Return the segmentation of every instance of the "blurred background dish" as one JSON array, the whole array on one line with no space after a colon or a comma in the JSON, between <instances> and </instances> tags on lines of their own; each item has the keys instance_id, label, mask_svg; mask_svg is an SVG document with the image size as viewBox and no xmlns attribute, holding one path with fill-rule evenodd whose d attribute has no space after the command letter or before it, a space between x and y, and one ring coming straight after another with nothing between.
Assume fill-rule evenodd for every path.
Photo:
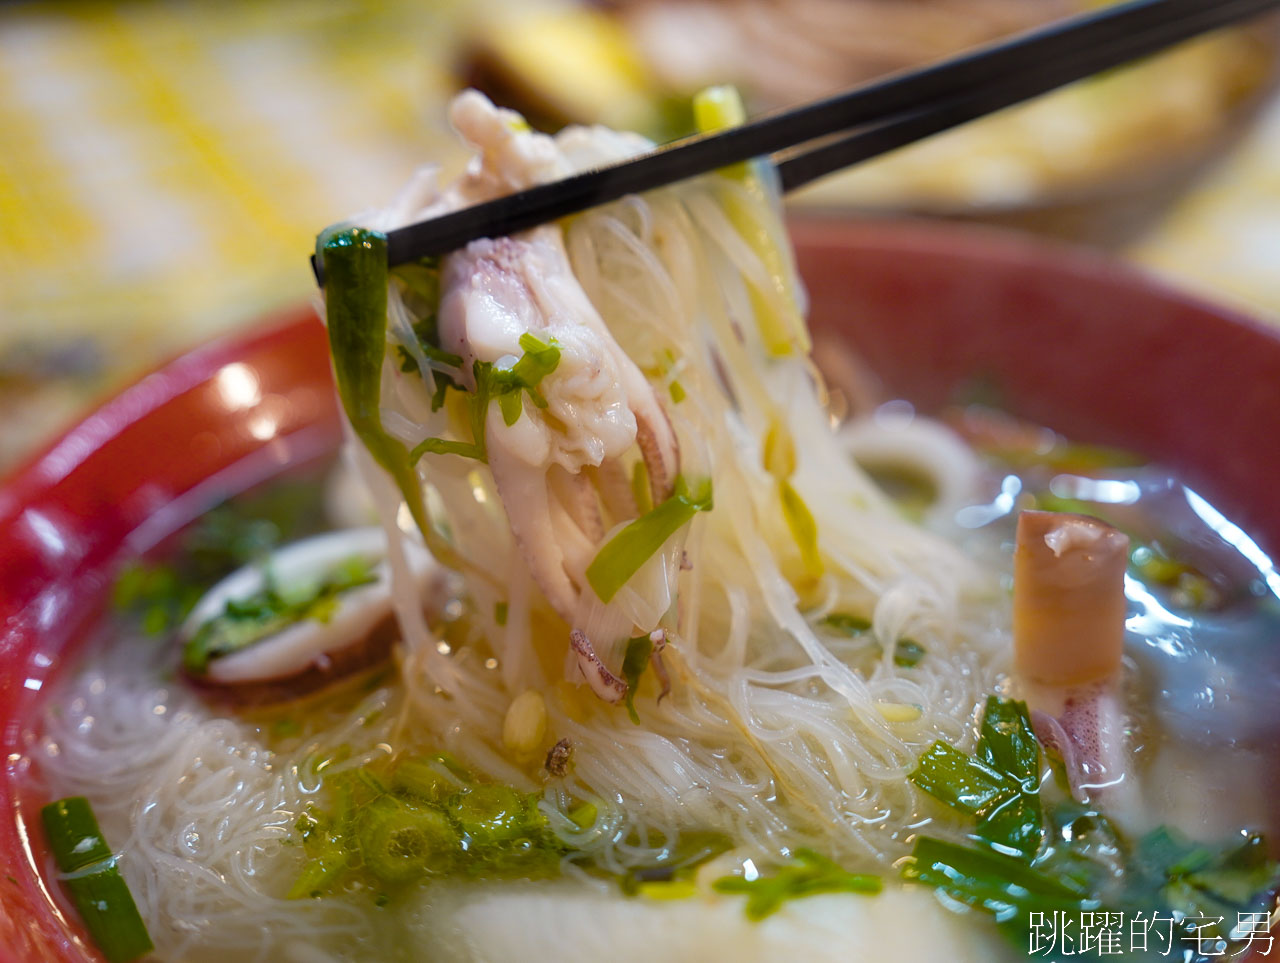
<instances>
[{"instance_id":1,"label":"blurred background dish","mask_svg":"<svg viewBox=\"0 0 1280 963\"><path fill-rule=\"evenodd\" d=\"M550 128L573 122L597 122L640 130L661 141L692 132L684 105L701 87L730 81L742 89L752 114L794 105L1101 5L1090 0L618 0L602 7L532 4L515 17L482 26L467 37L461 74L470 82ZM985 219L1111 247L1132 239L1231 144L1251 119L1272 76L1280 34L1269 24L1219 32L1123 70L1108 73L821 181L794 196L796 205Z\"/></svg>"},{"instance_id":2,"label":"blurred background dish","mask_svg":"<svg viewBox=\"0 0 1280 963\"><path fill-rule=\"evenodd\" d=\"M320 226L387 201L389 190L425 160L440 161L448 176L462 160L445 128L443 105L450 94L471 80L530 110L538 123L597 119L669 138L687 129L687 92L705 79L739 81L757 110L801 99L1075 11L1084 0L721 0L717 2L604 4L558 0L229 0L225 2L70 2L0 5L0 404L8 417L0 434L0 470L101 397L160 360L273 308L309 297L315 289L304 259ZM818 186L801 201L843 218L853 208L985 218L1038 231L1119 243L1122 254L1266 315L1280 312L1280 101L1266 99L1278 35L1272 26L1256 25L1211 37L1127 71L1102 77Z\"/></svg>"}]
</instances>

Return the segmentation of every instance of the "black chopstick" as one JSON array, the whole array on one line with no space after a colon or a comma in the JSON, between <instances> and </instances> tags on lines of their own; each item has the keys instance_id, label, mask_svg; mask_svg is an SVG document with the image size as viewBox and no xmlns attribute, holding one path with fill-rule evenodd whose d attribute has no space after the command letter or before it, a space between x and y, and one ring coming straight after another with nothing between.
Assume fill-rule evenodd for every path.
<instances>
[{"instance_id":1,"label":"black chopstick","mask_svg":"<svg viewBox=\"0 0 1280 963\"><path fill-rule=\"evenodd\" d=\"M1280 7L1278 0L1225 0L1207 9L1202 9L1133 37L1112 38L1112 42L1089 48L1067 62L1045 64L1018 77L1015 91L997 83L980 86L968 92L942 98L919 110L906 112L887 122L829 139L815 147L804 145L779 152L774 157L782 192L789 192L836 171L960 125L1087 76L1151 54L1205 32Z\"/></svg>"},{"instance_id":2,"label":"black chopstick","mask_svg":"<svg viewBox=\"0 0 1280 963\"><path fill-rule=\"evenodd\" d=\"M904 145L1100 71L1149 54L1196 35L1280 7L1280 0L1136 0L1058 23L921 69L907 72L814 103L770 115L729 130L679 141L625 162L576 175L388 232L388 259L392 266L452 251L480 237L510 234L632 194L659 187L736 162L792 148L779 162L784 189L790 189L849 164ZM806 153L796 146L824 136L828 141ZM832 141L831 136L864 124L870 127ZM321 267L312 259L319 280Z\"/></svg>"}]
</instances>

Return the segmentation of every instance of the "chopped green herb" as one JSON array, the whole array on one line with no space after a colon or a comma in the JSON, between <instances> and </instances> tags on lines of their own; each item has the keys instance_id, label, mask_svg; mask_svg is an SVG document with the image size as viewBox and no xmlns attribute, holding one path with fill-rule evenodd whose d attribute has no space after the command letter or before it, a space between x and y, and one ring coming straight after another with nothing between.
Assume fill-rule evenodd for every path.
<instances>
[{"instance_id":1,"label":"chopped green herb","mask_svg":"<svg viewBox=\"0 0 1280 963\"><path fill-rule=\"evenodd\" d=\"M419 319L411 326L418 346L425 358L456 368L461 367L463 360L460 356L444 351L440 346L438 328L440 269L439 258L422 258L416 263L399 266L390 272L390 278L397 283L401 296L410 312ZM411 352L401 346L402 371L417 370L417 364Z\"/></svg>"},{"instance_id":2,"label":"chopped green herb","mask_svg":"<svg viewBox=\"0 0 1280 963\"><path fill-rule=\"evenodd\" d=\"M849 638L855 638L870 632L872 628L871 622L866 618L846 612L832 612L818 621L818 626ZM907 638L897 640L894 649L894 663L901 667L915 667L927 654L925 648L914 640ZM875 644L873 651L882 653L880 646Z\"/></svg>"},{"instance_id":3,"label":"chopped green herb","mask_svg":"<svg viewBox=\"0 0 1280 963\"><path fill-rule=\"evenodd\" d=\"M875 894L882 889L880 876L850 873L828 858L809 849L796 850L794 863L782 866L772 875L749 879L739 876L724 877L713 882L713 888L719 893L741 893L747 895L746 916L756 922L778 910L785 901L823 893L852 893Z\"/></svg>"},{"instance_id":4,"label":"chopped green herb","mask_svg":"<svg viewBox=\"0 0 1280 963\"><path fill-rule=\"evenodd\" d=\"M402 796L415 798L428 802L440 802L469 783L469 776L460 776L441 757L433 758L412 758L403 760L396 766L392 779L392 789Z\"/></svg>"},{"instance_id":5,"label":"chopped green herb","mask_svg":"<svg viewBox=\"0 0 1280 963\"><path fill-rule=\"evenodd\" d=\"M625 705L631 721L636 725L640 725L640 719L634 705L634 698L641 676L649 664L654 645L649 636L643 635L629 639L626 647L622 669L622 676L628 687L625 699Z\"/></svg>"},{"instance_id":6,"label":"chopped green herb","mask_svg":"<svg viewBox=\"0 0 1280 963\"><path fill-rule=\"evenodd\" d=\"M669 385L668 390L673 403L678 404L682 402L687 396L686 392L679 381L672 381Z\"/></svg>"},{"instance_id":7,"label":"chopped green herb","mask_svg":"<svg viewBox=\"0 0 1280 963\"><path fill-rule=\"evenodd\" d=\"M518 838L530 838L542 832L546 825L546 819L536 807L535 800L506 786L491 784L478 784L459 791L449 801L445 807L472 846L492 846L507 843Z\"/></svg>"},{"instance_id":8,"label":"chopped green herb","mask_svg":"<svg viewBox=\"0 0 1280 963\"><path fill-rule=\"evenodd\" d=\"M553 339L544 342L527 332L518 339L524 354L509 368L498 368L493 363L476 361L472 366L477 391L469 398L472 442L462 442L433 438L425 439L408 454L412 464L426 454L452 454L487 462L487 448L485 440L485 422L490 401L497 400L505 425L515 425L523 409L523 397L526 393L535 407L544 408L549 404L539 390L541 381L556 370L560 359L560 348ZM433 411L443 405L444 391L450 387L458 388L456 382L440 380L448 377L438 375L437 393L432 402ZM463 359L457 358L459 366Z\"/></svg>"},{"instance_id":9,"label":"chopped green herb","mask_svg":"<svg viewBox=\"0 0 1280 963\"><path fill-rule=\"evenodd\" d=\"M506 601L495 603L494 610L494 615L495 623L500 627L507 625L509 608Z\"/></svg>"},{"instance_id":10,"label":"chopped green herb","mask_svg":"<svg viewBox=\"0 0 1280 963\"><path fill-rule=\"evenodd\" d=\"M935 887L960 902L987 910L1002 922L1033 911L1078 911L1095 909L1102 904L1062 881L1040 873L1019 859L997 852L979 849L921 835L915 842L911 859L903 865L902 878Z\"/></svg>"},{"instance_id":11,"label":"chopped green herb","mask_svg":"<svg viewBox=\"0 0 1280 963\"><path fill-rule=\"evenodd\" d=\"M410 451L410 458L414 463L425 454L451 454L485 461L486 457L478 446L473 443L455 441L433 437L426 439Z\"/></svg>"},{"instance_id":12,"label":"chopped green herb","mask_svg":"<svg viewBox=\"0 0 1280 963\"><path fill-rule=\"evenodd\" d=\"M783 516L800 551L801 559L806 572L812 577L816 578L822 574L824 568L818 545L818 533L816 521L803 499L788 480L784 479L779 481L779 491L783 512Z\"/></svg>"},{"instance_id":13,"label":"chopped green herb","mask_svg":"<svg viewBox=\"0 0 1280 963\"><path fill-rule=\"evenodd\" d=\"M872 625L870 621L860 616L842 612L834 612L824 617L819 621L820 625L841 634L851 637L862 634L871 630Z\"/></svg>"},{"instance_id":14,"label":"chopped green herb","mask_svg":"<svg viewBox=\"0 0 1280 963\"><path fill-rule=\"evenodd\" d=\"M650 511L653 507L653 499L647 467L643 459L638 459L634 464L631 475L631 489L638 513L642 515Z\"/></svg>"},{"instance_id":15,"label":"chopped green herb","mask_svg":"<svg viewBox=\"0 0 1280 963\"><path fill-rule=\"evenodd\" d=\"M90 805L85 797L70 797L49 804L42 808L41 817L56 864L63 875L61 882L72 898L90 936L109 963L125 963L143 956L153 949L153 944L127 885L118 870L115 856L103 837Z\"/></svg>"},{"instance_id":16,"label":"chopped green herb","mask_svg":"<svg viewBox=\"0 0 1280 963\"><path fill-rule=\"evenodd\" d=\"M396 888L425 877L445 874L542 876L556 872L568 848L550 832L546 818L538 807L542 793L522 793L506 786L481 782L446 754L402 759L391 768L368 766L326 777L325 786L331 802L328 811L314 809L300 817L295 826L308 859L288 893L289 899L322 896L349 877L361 878L369 889L389 896Z\"/></svg>"},{"instance_id":17,"label":"chopped green herb","mask_svg":"<svg viewBox=\"0 0 1280 963\"><path fill-rule=\"evenodd\" d=\"M435 386L431 401L431 409L433 413L443 408L448 389L462 390L460 385L448 374L438 371L433 371Z\"/></svg>"},{"instance_id":18,"label":"chopped green herb","mask_svg":"<svg viewBox=\"0 0 1280 963\"><path fill-rule=\"evenodd\" d=\"M438 344L436 333L437 316L440 293L440 258L428 257L413 263L398 266L390 271L390 276L399 283L402 296L412 303L408 305L421 320L417 323L424 326L423 331L418 331L419 337L427 338L432 345Z\"/></svg>"},{"instance_id":19,"label":"chopped green herb","mask_svg":"<svg viewBox=\"0 0 1280 963\"><path fill-rule=\"evenodd\" d=\"M1040 756L1025 705L991 696L987 702L977 748L977 758L969 757L943 742L937 742L924 754L909 778L918 786L959 812L978 817L976 835L1003 853L1031 861L1040 849L1044 830L1039 794Z\"/></svg>"},{"instance_id":20,"label":"chopped green herb","mask_svg":"<svg viewBox=\"0 0 1280 963\"><path fill-rule=\"evenodd\" d=\"M415 805L388 795L382 795L361 809L357 819L356 835L365 867L376 877L384 883L405 883L429 873L445 864L461 851L461 837L444 812L431 807Z\"/></svg>"},{"instance_id":21,"label":"chopped green herb","mask_svg":"<svg viewBox=\"0 0 1280 963\"><path fill-rule=\"evenodd\" d=\"M1025 704L990 696L985 709L978 745L978 757L991 768L1016 782L1019 790L980 818L977 830L979 836L1005 852L1030 861L1040 850L1044 832L1043 817L1039 794L1040 754Z\"/></svg>"},{"instance_id":22,"label":"chopped green herb","mask_svg":"<svg viewBox=\"0 0 1280 963\"><path fill-rule=\"evenodd\" d=\"M924 658L926 651L923 646L911 639L899 639L895 645L894 656L894 662L897 666L910 668L916 666Z\"/></svg>"},{"instance_id":23,"label":"chopped green herb","mask_svg":"<svg viewBox=\"0 0 1280 963\"><path fill-rule=\"evenodd\" d=\"M92 865L113 859L113 852L103 837L89 802L85 797L69 797L46 805L40 812L51 850L59 869L65 873L73 873Z\"/></svg>"},{"instance_id":24,"label":"chopped green herb","mask_svg":"<svg viewBox=\"0 0 1280 963\"><path fill-rule=\"evenodd\" d=\"M702 483L696 492L691 492L682 478L678 478L673 495L661 504L625 526L600 549L586 570L587 581L602 601L609 602L617 592L671 536L691 520L698 511L711 511L713 505L711 483L709 479Z\"/></svg>"},{"instance_id":25,"label":"chopped green herb","mask_svg":"<svg viewBox=\"0 0 1280 963\"><path fill-rule=\"evenodd\" d=\"M974 816L979 816L991 812L1018 791L1018 785L1003 774L947 744L940 741L934 743L918 760L917 768L909 775L909 779L923 790L957 811Z\"/></svg>"},{"instance_id":26,"label":"chopped green herb","mask_svg":"<svg viewBox=\"0 0 1280 963\"><path fill-rule=\"evenodd\" d=\"M1280 885L1280 866L1268 860L1261 836L1249 836L1228 847L1211 847L1192 842L1173 829L1161 827L1128 846L1103 814L1066 801L1044 810L1039 791L1043 765L1024 704L991 697L987 702L975 759L939 742L925 752L910 779L951 807L976 818L975 847L923 836L916 839L913 857L903 868L903 878L933 886L957 900L991 912L1010 934L1021 939L1031 912L1079 911L1099 908L1131 912L1172 911L1180 916L1235 919L1240 912L1265 913ZM1213 930L1212 935L1230 946L1230 932Z\"/></svg>"},{"instance_id":27,"label":"chopped green herb","mask_svg":"<svg viewBox=\"0 0 1280 963\"><path fill-rule=\"evenodd\" d=\"M182 535L173 561L133 562L121 569L113 590L113 608L137 619L143 631L150 635L163 635L182 623L210 585L238 567L261 559L280 541L316 531L315 519L319 517L320 485L290 480L275 483L264 490L241 496L206 513L196 525Z\"/></svg>"}]
</instances>

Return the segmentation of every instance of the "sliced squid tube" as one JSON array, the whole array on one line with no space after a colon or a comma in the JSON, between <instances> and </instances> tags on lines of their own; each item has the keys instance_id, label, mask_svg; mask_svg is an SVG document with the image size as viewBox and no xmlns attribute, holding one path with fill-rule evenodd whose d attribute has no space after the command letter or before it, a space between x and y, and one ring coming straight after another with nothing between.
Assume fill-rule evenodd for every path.
<instances>
[{"instance_id":1,"label":"sliced squid tube","mask_svg":"<svg viewBox=\"0 0 1280 963\"><path fill-rule=\"evenodd\" d=\"M1126 611L1124 581L1130 541L1125 534L1095 518L1065 513L1025 511L1019 516L1014 561L1013 619L1015 668L1039 740L1062 756L1073 795L1082 801L1105 802L1109 813L1124 823L1140 817L1141 807L1126 737L1129 726L1122 695L1122 661Z\"/></svg>"}]
</instances>

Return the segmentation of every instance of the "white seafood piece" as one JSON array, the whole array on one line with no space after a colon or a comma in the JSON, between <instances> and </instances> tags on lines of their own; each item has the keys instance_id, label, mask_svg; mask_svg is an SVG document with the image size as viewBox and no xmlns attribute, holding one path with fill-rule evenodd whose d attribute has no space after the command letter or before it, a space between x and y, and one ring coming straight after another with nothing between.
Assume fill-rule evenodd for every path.
<instances>
[{"instance_id":1,"label":"white seafood piece","mask_svg":"<svg viewBox=\"0 0 1280 963\"><path fill-rule=\"evenodd\" d=\"M707 896L676 900L632 899L566 882L516 883L435 887L408 914L411 944L429 948L432 960L489 962L553 960L564 963L732 960L736 963L758 963L793 958L812 963L845 963L857 959L945 960L951 963L984 963L1005 958L1009 951L992 928L977 927L966 913L945 908L929 890L888 884L880 895L818 895L787 902L778 912L757 923L746 918L741 897Z\"/></svg>"},{"instance_id":2,"label":"white seafood piece","mask_svg":"<svg viewBox=\"0 0 1280 963\"><path fill-rule=\"evenodd\" d=\"M866 470L899 468L918 474L929 481L935 493L935 498L928 511L929 518L938 522L952 518L959 509L973 503L980 489L982 468L972 449L954 431L937 421L912 414L894 415L878 412L870 416L850 420L840 427L836 436L838 443Z\"/></svg>"},{"instance_id":3,"label":"white seafood piece","mask_svg":"<svg viewBox=\"0 0 1280 963\"><path fill-rule=\"evenodd\" d=\"M523 352L519 338L528 332L547 344L553 339L561 351L558 366L538 387L548 404L543 410L525 401L522 416L508 427L497 405L490 406L485 427L489 465L518 547L530 573L557 613L573 624L584 584L583 573L606 532L595 478L583 470L603 467L606 479L620 474L616 462L635 446L646 467L655 504L670 495L680 465L677 439L653 387L614 339L572 273L558 228L548 227L518 237L476 241L446 261L438 326L443 349L462 356L468 378L474 361L491 362L500 368L514 363ZM616 485L611 485L605 502L617 507Z\"/></svg>"},{"instance_id":4,"label":"white seafood piece","mask_svg":"<svg viewBox=\"0 0 1280 963\"><path fill-rule=\"evenodd\" d=\"M370 565L376 581L344 591L335 598L334 608L325 620L303 619L239 651L212 659L198 681L214 685L234 687L281 683L307 678L295 695L384 658L396 636L384 532L378 527L364 527L331 532L293 543L272 554L268 565L275 581L284 587L318 582L340 564L355 557ZM266 566L255 564L239 569L215 585L198 603L180 629L179 641L184 644L206 623L223 613L229 601L250 598L266 585ZM406 549L417 592L425 607L442 606L452 587L450 575L421 547L407 542Z\"/></svg>"},{"instance_id":5,"label":"white seafood piece","mask_svg":"<svg viewBox=\"0 0 1280 963\"><path fill-rule=\"evenodd\" d=\"M489 467L523 563L553 609L572 626L582 614L585 571L609 528L638 514L622 459L637 448L646 467L654 504L670 496L679 470L679 446L668 417L648 380L618 344L572 272L559 227L547 226L513 237L477 241L446 259L442 275L438 328L441 348L462 358L462 381L472 390L474 361L491 363L500 368L514 364L523 353L519 338L528 332L545 343L554 338L561 352L557 369L538 386L548 405L542 410L524 401L521 417L508 427L497 405L491 405L484 424ZM532 131L518 113L497 107L477 91L464 91L450 105L450 122L476 154L462 178L435 196L410 219L433 216L567 176L578 170L640 153L653 146L643 138L598 127L570 127L554 138ZM617 694L617 682L598 659L583 662L583 671L595 692ZM639 625L637 631L651 631L656 625Z\"/></svg>"}]
</instances>

